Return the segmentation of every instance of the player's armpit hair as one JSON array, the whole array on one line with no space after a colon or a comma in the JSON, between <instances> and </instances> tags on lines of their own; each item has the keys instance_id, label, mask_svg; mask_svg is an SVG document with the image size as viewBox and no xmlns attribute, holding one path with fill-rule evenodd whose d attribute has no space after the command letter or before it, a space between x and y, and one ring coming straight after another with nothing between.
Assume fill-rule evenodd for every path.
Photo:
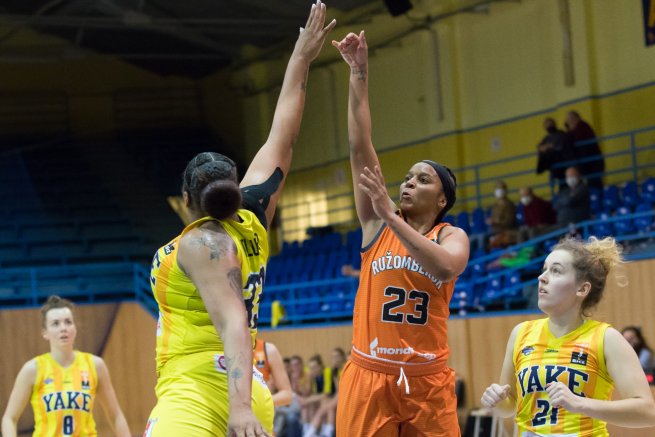
<instances>
[{"instance_id":1,"label":"player's armpit hair","mask_svg":"<svg viewBox=\"0 0 655 437\"><path fill-rule=\"evenodd\" d=\"M265 212L269 204L271 196L278 190L281 183L284 178L284 172L278 166L269 178L261 184L248 186L242 188L243 207L249 210L255 214L265 228L268 228Z\"/></svg>"}]
</instances>

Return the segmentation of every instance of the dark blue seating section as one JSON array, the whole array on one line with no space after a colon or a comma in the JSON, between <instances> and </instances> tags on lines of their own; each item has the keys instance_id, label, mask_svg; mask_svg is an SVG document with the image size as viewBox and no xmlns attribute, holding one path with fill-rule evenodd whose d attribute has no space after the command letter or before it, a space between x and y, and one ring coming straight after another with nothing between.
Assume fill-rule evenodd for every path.
<instances>
[{"instance_id":1,"label":"dark blue seating section","mask_svg":"<svg viewBox=\"0 0 655 437\"><path fill-rule=\"evenodd\" d=\"M0 263L0 268L23 267L105 262L148 262L153 253L153 247L140 237L131 220L113 200L98 178L93 174L77 148L71 147L25 152L0 159Z\"/></svg>"},{"instance_id":2,"label":"dark blue seating section","mask_svg":"<svg viewBox=\"0 0 655 437\"><path fill-rule=\"evenodd\" d=\"M265 323L270 322L272 301L278 300L283 303L288 320L337 319L351 317L358 283L358 279L342 276L342 266L349 265L356 269L360 269L361 230L350 231L344 236L338 233L332 233L312 238L302 242L284 243L281 252L269 259L264 296L260 308L260 322Z\"/></svg>"}]
</instances>

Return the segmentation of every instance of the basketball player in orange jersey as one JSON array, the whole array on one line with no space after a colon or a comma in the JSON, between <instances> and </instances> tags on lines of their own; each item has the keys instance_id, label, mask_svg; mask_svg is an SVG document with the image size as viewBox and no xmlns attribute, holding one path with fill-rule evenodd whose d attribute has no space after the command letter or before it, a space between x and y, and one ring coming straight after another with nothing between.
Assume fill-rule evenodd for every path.
<instances>
[{"instance_id":1,"label":"basketball player in orange jersey","mask_svg":"<svg viewBox=\"0 0 655 437\"><path fill-rule=\"evenodd\" d=\"M597 239L593 236L589 242L567 239L556 245L545 261L538 287L538 306L549 318L523 322L515 327L508 342L499 384L491 384L482 395L481 403L504 417L515 416L520 437L543 436L594 437L609 436L605 423L628 427L642 427L655 426L655 404L642 368L633 349L618 331L607 324L588 318L588 312L601 300L608 274L622 261L620 249L613 238ZM621 399L611 400L614 387L618 392Z\"/></svg>"},{"instance_id":2,"label":"basketball player in orange jersey","mask_svg":"<svg viewBox=\"0 0 655 437\"><path fill-rule=\"evenodd\" d=\"M455 202L456 179L448 168L433 161L421 161L411 167L400 187L399 210L388 195L371 137L371 122L368 98L368 51L363 30L359 35L350 32L341 42L332 42L351 69L348 118L350 151L356 210L363 230L361 276L354 309L352 353L341 378L337 412L337 436L438 436L451 437L460 435L456 413L455 374L446 364L448 356L447 331L448 309L456 278L465 269L469 253L469 241L464 231L440 221Z\"/></svg>"},{"instance_id":3,"label":"basketball player in orange jersey","mask_svg":"<svg viewBox=\"0 0 655 437\"><path fill-rule=\"evenodd\" d=\"M255 368L261 373L263 378L272 394L272 398L275 408L288 405L291 403L293 395L290 382L281 356L275 344L257 338L253 355Z\"/></svg>"},{"instance_id":4,"label":"basketball player in orange jersey","mask_svg":"<svg viewBox=\"0 0 655 437\"><path fill-rule=\"evenodd\" d=\"M30 398L35 418L34 436L97 436L95 423L92 413L96 399L100 401L109 419L109 423L117 436L126 437L131 436L127 423L116 398L107 367L100 357L75 350L74 345L77 333L77 329L73 315L74 306L71 301L51 295L41 309L43 332L43 338L50 343L50 352L38 356L27 362L19 372L2 420L2 435L6 437L15 437L17 433L17 422Z\"/></svg>"}]
</instances>

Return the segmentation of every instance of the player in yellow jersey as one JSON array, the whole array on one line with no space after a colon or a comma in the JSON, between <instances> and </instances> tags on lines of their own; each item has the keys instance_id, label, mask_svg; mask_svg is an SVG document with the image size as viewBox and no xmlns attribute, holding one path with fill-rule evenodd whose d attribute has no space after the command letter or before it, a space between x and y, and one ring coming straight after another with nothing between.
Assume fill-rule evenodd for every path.
<instances>
[{"instance_id":1,"label":"player in yellow jersey","mask_svg":"<svg viewBox=\"0 0 655 437\"><path fill-rule=\"evenodd\" d=\"M271 434L273 425L273 405L270 392L261 378L253 378L253 349L257 326L258 312L268 255L267 224L271 222L292 157L292 147L298 135L304 106L306 82L310 64L320 52L326 35L337 24L334 20L325 27L326 6L319 1L312 6L305 28L301 30L287 67L268 139L255 156L239 186L237 182L236 164L230 159L217 153L201 153L189 162L183 176L182 195L193 221L180 235L158 251L152 264L151 285L160 310L157 341L157 404L151 413L145 433L147 437L176 436L261 436Z\"/></svg>"},{"instance_id":2,"label":"player in yellow jersey","mask_svg":"<svg viewBox=\"0 0 655 437\"><path fill-rule=\"evenodd\" d=\"M92 414L96 398L100 401L108 416L109 422L117 436L128 437L130 434L126 420L118 404L107 367L101 358L88 353L76 351L74 346L77 330L74 319L72 302L57 296L50 296L41 309L43 329L43 338L50 342L50 352L39 356L27 362L19 372L2 420L2 435L6 437L15 437L17 433L17 423L29 399L33 407L35 424L33 435L41 437L70 436L96 436L97 432Z\"/></svg>"},{"instance_id":3,"label":"player in yellow jersey","mask_svg":"<svg viewBox=\"0 0 655 437\"><path fill-rule=\"evenodd\" d=\"M488 387L481 398L482 405L494 409L502 417L515 415L520 437L545 436L588 437L608 436L606 423L627 427L646 427L655 425L655 404L644 373L632 348L619 332L607 324L589 319L588 312L601 300L607 276L612 269L622 262L620 249L613 238L598 239L591 237L588 243L568 238L556 245L545 261L543 273L539 276L538 293L538 305L549 318L521 323L515 327L510 336L499 382ZM618 390L621 400L611 400L614 387Z\"/></svg>"}]
</instances>

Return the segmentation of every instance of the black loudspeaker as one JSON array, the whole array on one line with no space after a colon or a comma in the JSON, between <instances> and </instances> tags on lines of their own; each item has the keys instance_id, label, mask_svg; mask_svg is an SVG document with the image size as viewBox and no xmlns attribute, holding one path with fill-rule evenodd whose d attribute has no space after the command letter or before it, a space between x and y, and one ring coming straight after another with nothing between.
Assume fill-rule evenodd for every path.
<instances>
[{"instance_id":1,"label":"black loudspeaker","mask_svg":"<svg viewBox=\"0 0 655 437\"><path fill-rule=\"evenodd\" d=\"M398 16L404 14L412 8L412 3L408 0L384 0L387 8L392 16Z\"/></svg>"}]
</instances>

